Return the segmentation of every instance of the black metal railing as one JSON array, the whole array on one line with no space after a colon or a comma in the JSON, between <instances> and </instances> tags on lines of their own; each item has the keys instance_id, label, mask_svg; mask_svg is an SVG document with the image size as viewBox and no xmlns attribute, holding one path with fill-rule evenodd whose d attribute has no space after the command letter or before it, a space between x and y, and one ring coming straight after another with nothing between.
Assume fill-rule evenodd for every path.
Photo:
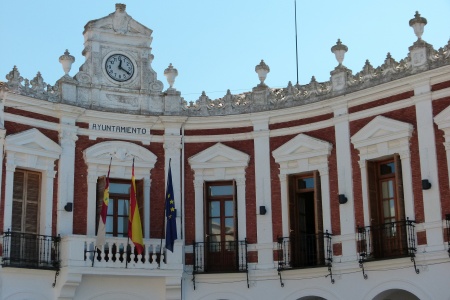
<instances>
[{"instance_id":1,"label":"black metal railing","mask_svg":"<svg viewBox=\"0 0 450 300\"><path fill-rule=\"evenodd\" d=\"M300 268L322 267L330 265L332 261L331 234L327 232L318 234L293 234L289 237L282 237L278 238L278 246L277 250L278 256L278 271L282 270Z\"/></svg>"},{"instance_id":2,"label":"black metal railing","mask_svg":"<svg viewBox=\"0 0 450 300\"><path fill-rule=\"evenodd\" d=\"M247 238L242 241L209 242L194 242L194 263L193 274L194 290L195 288L195 274L208 273L222 273L245 272L248 274L248 269ZM247 284L249 287L248 280L248 276L247 277Z\"/></svg>"},{"instance_id":3,"label":"black metal railing","mask_svg":"<svg viewBox=\"0 0 450 300\"><path fill-rule=\"evenodd\" d=\"M364 273L364 262L372 260L379 260L406 257L411 257L417 274L420 271L416 268L415 261L415 254L417 250L415 238L415 221L407 219L405 220L363 227L357 227L357 245L358 259L360 266L363 270L363 275L366 280L368 275Z\"/></svg>"},{"instance_id":4,"label":"black metal railing","mask_svg":"<svg viewBox=\"0 0 450 300\"><path fill-rule=\"evenodd\" d=\"M17 232L9 231L3 233L3 240L2 263L3 267L13 267L39 269L58 270L60 269L59 249L60 245L60 236L49 236Z\"/></svg>"},{"instance_id":5,"label":"black metal railing","mask_svg":"<svg viewBox=\"0 0 450 300\"><path fill-rule=\"evenodd\" d=\"M237 272L246 272L248 267L247 264L247 242L246 239L242 241L209 242L194 242L194 273L214 273Z\"/></svg>"}]
</instances>

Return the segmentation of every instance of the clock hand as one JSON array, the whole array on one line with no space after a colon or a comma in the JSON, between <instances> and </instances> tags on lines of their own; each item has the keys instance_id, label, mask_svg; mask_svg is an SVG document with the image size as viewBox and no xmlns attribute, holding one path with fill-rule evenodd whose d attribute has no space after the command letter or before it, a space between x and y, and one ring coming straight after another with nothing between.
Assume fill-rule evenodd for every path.
<instances>
[{"instance_id":1,"label":"clock hand","mask_svg":"<svg viewBox=\"0 0 450 300\"><path fill-rule=\"evenodd\" d=\"M131 73L122 67L122 61L121 59L118 67L119 69L125 71L129 76Z\"/></svg>"}]
</instances>

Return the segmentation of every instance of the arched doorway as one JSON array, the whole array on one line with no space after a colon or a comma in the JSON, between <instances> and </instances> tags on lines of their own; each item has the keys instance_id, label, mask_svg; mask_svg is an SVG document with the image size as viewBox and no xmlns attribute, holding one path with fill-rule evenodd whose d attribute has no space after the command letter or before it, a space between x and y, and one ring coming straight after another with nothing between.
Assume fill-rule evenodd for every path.
<instances>
[{"instance_id":1,"label":"arched doorway","mask_svg":"<svg viewBox=\"0 0 450 300\"><path fill-rule=\"evenodd\" d=\"M374 300L420 300L418 297L411 293L407 291L400 289L392 289L382 292L372 299Z\"/></svg>"}]
</instances>

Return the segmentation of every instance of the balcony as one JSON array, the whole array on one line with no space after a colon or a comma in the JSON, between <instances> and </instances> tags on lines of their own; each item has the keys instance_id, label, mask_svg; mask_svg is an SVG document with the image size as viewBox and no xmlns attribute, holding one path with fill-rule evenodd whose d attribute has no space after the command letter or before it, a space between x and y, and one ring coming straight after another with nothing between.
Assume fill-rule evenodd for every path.
<instances>
[{"instance_id":1,"label":"balcony","mask_svg":"<svg viewBox=\"0 0 450 300\"><path fill-rule=\"evenodd\" d=\"M248 268L247 261L247 242L246 239L242 241L209 242L194 242L194 273L198 274L201 273L208 273L247 272Z\"/></svg>"},{"instance_id":2,"label":"balcony","mask_svg":"<svg viewBox=\"0 0 450 300\"><path fill-rule=\"evenodd\" d=\"M50 236L8 231L3 234L2 266L7 267L21 268L38 269L54 270L58 271L60 268L60 236Z\"/></svg>"},{"instance_id":3,"label":"balcony","mask_svg":"<svg viewBox=\"0 0 450 300\"><path fill-rule=\"evenodd\" d=\"M163 270L174 270L178 271L182 270L182 241L176 241L174 247L174 252L166 252L165 247L165 240L157 239L144 239L144 252L139 255L135 252L135 248L132 242L125 238L107 237L105 245L98 249L95 248L96 238L78 235L62 237L61 248L61 255L62 265L71 268L77 268L84 267L91 269L84 272L95 273L107 273L112 269L155 270L156 273L146 273L144 274L155 276Z\"/></svg>"},{"instance_id":4,"label":"balcony","mask_svg":"<svg viewBox=\"0 0 450 300\"><path fill-rule=\"evenodd\" d=\"M331 238L331 234L327 233L313 234L294 234L289 237L282 237L278 238L278 246L277 250L278 256L278 271L290 269L295 269L319 267L326 267L330 266L332 261Z\"/></svg>"},{"instance_id":5,"label":"balcony","mask_svg":"<svg viewBox=\"0 0 450 300\"><path fill-rule=\"evenodd\" d=\"M247 277L247 286L249 289L248 268L247 240L246 239L242 241L209 242L194 242L194 264L193 275L194 291L195 289L195 275L204 273L208 274L217 273L246 273Z\"/></svg>"},{"instance_id":6,"label":"balcony","mask_svg":"<svg viewBox=\"0 0 450 300\"><path fill-rule=\"evenodd\" d=\"M394 222L389 222L382 224L363 227L357 227L357 245L358 259L361 269L362 267L364 279L367 279L367 274L364 273L364 268L363 264L367 261L390 259L406 257L410 257L412 262L414 262L414 267L417 274L420 272L416 267L415 260L416 247L415 240L415 230L414 221L408 219Z\"/></svg>"}]
</instances>

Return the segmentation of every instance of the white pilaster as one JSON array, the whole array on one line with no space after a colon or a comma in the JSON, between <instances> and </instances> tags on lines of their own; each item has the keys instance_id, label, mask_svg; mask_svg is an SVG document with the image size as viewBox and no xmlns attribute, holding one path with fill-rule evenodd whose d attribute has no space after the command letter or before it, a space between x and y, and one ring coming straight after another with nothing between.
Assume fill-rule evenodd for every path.
<instances>
[{"instance_id":1,"label":"white pilaster","mask_svg":"<svg viewBox=\"0 0 450 300\"><path fill-rule=\"evenodd\" d=\"M14 154L8 154L6 158L5 191L4 220L4 224L3 231L7 231L8 229L12 230L11 225L12 227L12 215L13 193L13 188L14 174L16 166L14 163Z\"/></svg>"},{"instance_id":2,"label":"white pilaster","mask_svg":"<svg viewBox=\"0 0 450 300\"><path fill-rule=\"evenodd\" d=\"M253 135L254 139L255 179L256 212L257 220L257 243L261 246L258 251L258 268L264 269L269 268L273 268L273 232L272 223L271 200L271 180L270 163L270 148L268 124L268 118L261 119L253 120L252 121L254 129ZM266 215L260 215L259 213L259 206L266 206Z\"/></svg>"},{"instance_id":3,"label":"white pilaster","mask_svg":"<svg viewBox=\"0 0 450 300\"><path fill-rule=\"evenodd\" d=\"M402 170L403 184L404 201L405 215L407 218L414 219L415 214L414 203L415 203L414 198L412 181L412 177L411 160L409 151L403 151L399 153L401 161Z\"/></svg>"},{"instance_id":4,"label":"white pilaster","mask_svg":"<svg viewBox=\"0 0 450 300\"><path fill-rule=\"evenodd\" d=\"M78 138L76 133L77 131L77 127L69 124L61 124L59 136L62 149L61 155L59 160L58 171L58 195L57 218L57 233L64 235L69 235L73 233L73 212L67 212L64 208L67 203L73 203L74 193L75 156L75 143ZM75 120L70 120L68 123L74 124Z\"/></svg>"},{"instance_id":5,"label":"white pilaster","mask_svg":"<svg viewBox=\"0 0 450 300\"><path fill-rule=\"evenodd\" d=\"M338 194L344 194L348 199L347 203L339 205L340 214L341 234L343 236L355 234L355 222L352 171L351 159L350 136L348 114L348 110L346 106L334 107L335 138L336 144L337 167L338 179ZM356 250L356 244L354 238L350 239L344 238L342 242L342 251L343 257L351 257L355 256ZM336 199L331 200L338 201L338 195L335 195Z\"/></svg>"},{"instance_id":6,"label":"white pilaster","mask_svg":"<svg viewBox=\"0 0 450 300\"><path fill-rule=\"evenodd\" d=\"M419 146L421 175L423 179L428 179L432 186L427 190L423 190L423 199L425 219L427 236L427 243L429 247L442 245L443 241L442 229L440 222L442 218L441 213L441 204L438 180L436 148L434 130L431 91L431 86L428 80L426 81L413 83L414 91L415 96L411 99L415 103L416 111L417 129Z\"/></svg>"},{"instance_id":7,"label":"white pilaster","mask_svg":"<svg viewBox=\"0 0 450 300\"><path fill-rule=\"evenodd\" d=\"M97 183L98 175L95 171L95 174L91 174L94 172L88 170L87 183L88 187L87 200L87 232L86 232L88 236L95 236L96 232L96 223L95 225L96 217L96 210L97 188Z\"/></svg>"},{"instance_id":8,"label":"white pilaster","mask_svg":"<svg viewBox=\"0 0 450 300\"><path fill-rule=\"evenodd\" d=\"M41 195L45 195L45 199L41 199L40 206L41 204L40 211L40 220L39 218L40 226L40 233L45 235L52 236L52 224L53 202L53 192L54 180L56 173L53 169L50 169L43 173L42 180L42 190Z\"/></svg>"},{"instance_id":9,"label":"white pilaster","mask_svg":"<svg viewBox=\"0 0 450 300\"><path fill-rule=\"evenodd\" d=\"M203 191L203 187L204 181L201 179L195 179L194 181L195 199L195 238L196 242L200 242L200 243L204 242L204 230L203 226L204 218L204 212Z\"/></svg>"},{"instance_id":10,"label":"white pilaster","mask_svg":"<svg viewBox=\"0 0 450 300\"><path fill-rule=\"evenodd\" d=\"M329 179L329 175L328 166L320 169L319 170L320 179L321 183L322 207L323 223L323 230L324 232L329 231L327 232L332 233L331 214L331 209Z\"/></svg>"},{"instance_id":11,"label":"white pilaster","mask_svg":"<svg viewBox=\"0 0 450 300\"><path fill-rule=\"evenodd\" d=\"M161 116L161 120L164 126L164 139L165 161L165 190L167 186L167 179L169 167L169 161L171 166L173 190L174 194L175 206L177 212L176 217L177 231L178 239L182 239L182 206L181 199L182 195L181 184L181 168L182 164L181 157L182 143L181 129L186 119L185 117L173 116Z\"/></svg>"}]
</instances>

